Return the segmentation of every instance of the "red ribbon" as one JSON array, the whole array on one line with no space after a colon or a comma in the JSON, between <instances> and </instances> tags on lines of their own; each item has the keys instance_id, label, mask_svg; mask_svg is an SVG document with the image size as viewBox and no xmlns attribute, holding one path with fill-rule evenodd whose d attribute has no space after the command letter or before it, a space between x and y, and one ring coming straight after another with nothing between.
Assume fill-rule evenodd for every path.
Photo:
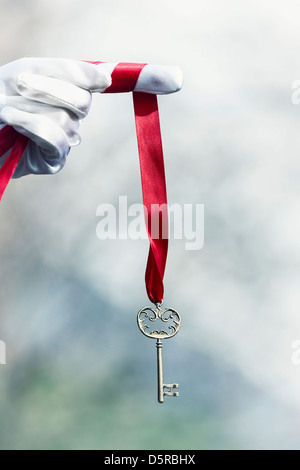
<instances>
[{"instance_id":1,"label":"red ribbon","mask_svg":"<svg viewBox=\"0 0 300 470\"><path fill-rule=\"evenodd\" d=\"M167 197L164 164L157 96L153 94L137 92L133 92L133 97L136 127L142 184L143 199L145 210L145 218L150 246L145 276L147 294L151 302L158 303L163 302L164 287L163 282L168 250L168 220ZM119 63L112 72L112 84L104 93L116 93L133 91L142 70L146 64L124 63Z\"/></svg>"},{"instance_id":2,"label":"red ribbon","mask_svg":"<svg viewBox=\"0 0 300 470\"><path fill-rule=\"evenodd\" d=\"M168 221L167 198L164 165L157 99L156 95L138 92L133 92L134 109L138 144L146 225L150 244L149 253L145 276L147 294L152 303L162 303L164 290L163 281L168 249ZM11 178L28 143L28 138L18 133L13 127L7 126L0 131L0 158L11 148L11 152L0 170L0 201L8 183ZM124 63L119 63L112 72L112 84L104 93L117 93L134 91L139 75L146 64ZM92 62L97 65L103 62Z\"/></svg>"},{"instance_id":3,"label":"red ribbon","mask_svg":"<svg viewBox=\"0 0 300 470\"><path fill-rule=\"evenodd\" d=\"M167 198L164 163L157 99L156 95L134 92L133 95L136 126L141 174L143 196L143 200L146 211L146 224L150 246L145 276L147 293L151 302L157 303L161 303L163 299L164 289L163 281L167 257L168 247L168 221Z\"/></svg>"},{"instance_id":4,"label":"red ribbon","mask_svg":"<svg viewBox=\"0 0 300 470\"><path fill-rule=\"evenodd\" d=\"M29 139L23 135L17 132L13 127L9 126L5 126L0 132L0 159L10 149L12 149L10 153L0 170L0 202L4 192L17 166L22 155L26 148Z\"/></svg>"}]
</instances>

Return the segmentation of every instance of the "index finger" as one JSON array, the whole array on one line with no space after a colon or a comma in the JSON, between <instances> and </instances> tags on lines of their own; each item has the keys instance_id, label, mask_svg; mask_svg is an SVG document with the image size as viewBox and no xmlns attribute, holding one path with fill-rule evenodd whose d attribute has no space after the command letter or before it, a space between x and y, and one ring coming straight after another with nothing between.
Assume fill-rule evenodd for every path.
<instances>
[{"instance_id":1,"label":"index finger","mask_svg":"<svg viewBox=\"0 0 300 470\"><path fill-rule=\"evenodd\" d=\"M134 88L132 91L139 92L143 92L153 94L169 94L177 92L182 88L183 76L181 69L177 66L154 65L149 64L119 63L107 63L99 62L97 66L107 70L111 75L116 67L119 75L115 77L116 82L119 78L122 81L128 77L125 75L132 76L132 69L136 66L144 66L140 72ZM118 88L117 83L112 83ZM122 68L118 67L122 64Z\"/></svg>"},{"instance_id":2,"label":"index finger","mask_svg":"<svg viewBox=\"0 0 300 470\"><path fill-rule=\"evenodd\" d=\"M139 92L146 92L156 94L169 94L177 92L181 90L183 81L183 76L182 72L180 68L176 66L169 66L155 65L147 64L142 70L140 74L136 85L134 91Z\"/></svg>"}]
</instances>

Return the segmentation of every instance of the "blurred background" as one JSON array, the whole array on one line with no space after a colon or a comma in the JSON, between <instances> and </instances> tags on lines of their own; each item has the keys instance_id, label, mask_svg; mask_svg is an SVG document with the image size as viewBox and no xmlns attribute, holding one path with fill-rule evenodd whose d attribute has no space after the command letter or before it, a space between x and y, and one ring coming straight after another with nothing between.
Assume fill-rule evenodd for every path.
<instances>
[{"instance_id":1,"label":"blurred background","mask_svg":"<svg viewBox=\"0 0 300 470\"><path fill-rule=\"evenodd\" d=\"M11 182L0 205L0 337L7 345L7 366L0 366L0 449L300 449L300 366L292 362L292 343L300 338L300 107L292 103L292 82L300 79L300 6L298 1L178 0L42 0L0 0L1 25L0 36L1 65L24 56L59 57L90 60L143 62L182 66L185 85L179 94L159 97L169 202L205 204L205 245L201 251L185 251L185 240L171 240L165 280L165 302L182 313L182 332L164 346L164 380L180 382L180 398L167 398L163 406L156 402L156 343L145 338L136 327L136 311L149 303L145 293L144 274L148 251L147 240L99 240L96 236L96 209L100 203L118 204L119 195L127 195L129 203L141 202L141 187L131 94L94 96L91 112L81 127L82 144L70 152L65 170L54 176L29 176Z\"/></svg>"}]
</instances>

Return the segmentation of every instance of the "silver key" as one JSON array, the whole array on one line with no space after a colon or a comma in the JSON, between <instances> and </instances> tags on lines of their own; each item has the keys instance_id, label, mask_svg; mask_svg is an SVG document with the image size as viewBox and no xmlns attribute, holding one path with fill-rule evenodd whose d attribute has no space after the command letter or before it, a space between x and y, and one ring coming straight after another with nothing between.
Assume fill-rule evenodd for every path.
<instances>
[{"instance_id":1,"label":"silver key","mask_svg":"<svg viewBox=\"0 0 300 470\"><path fill-rule=\"evenodd\" d=\"M162 340L171 338L179 331L181 323L181 319L178 312L171 308L161 309L161 304L157 304L155 309L151 307L145 307L138 312L138 317L137 319L139 328L144 335L151 338L156 339L157 355L157 373L158 395L158 403L164 403L164 396L170 396L177 397L179 396L179 392L173 390L179 388L179 384L176 383L172 384L164 384L163 377L162 348ZM157 329L151 329L151 323L158 322L156 321L164 322L160 324L164 329L159 328ZM166 324L169 331L165 331Z\"/></svg>"}]
</instances>

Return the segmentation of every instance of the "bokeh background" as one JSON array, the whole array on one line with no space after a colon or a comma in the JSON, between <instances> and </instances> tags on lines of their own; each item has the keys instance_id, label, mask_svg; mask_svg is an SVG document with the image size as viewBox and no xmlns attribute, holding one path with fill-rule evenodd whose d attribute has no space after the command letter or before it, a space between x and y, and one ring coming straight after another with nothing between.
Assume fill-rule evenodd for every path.
<instances>
[{"instance_id":1,"label":"bokeh background","mask_svg":"<svg viewBox=\"0 0 300 470\"><path fill-rule=\"evenodd\" d=\"M96 209L100 203L118 204L119 195L127 195L129 203L141 202L141 190L131 94L94 96L91 112L81 127L82 144L70 153L65 170L54 176L29 176L11 182L0 205L0 337L7 345L7 366L0 366L0 449L300 449L300 366L292 362L292 342L300 338L300 107L292 103L292 82L300 78L300 6L298 1L234 0L141 0L0 0L0 47L2 64L24 56L59 57L90 60L147 62L182 66L185 83L181 93L159 98L170 203L197 203L205 205L205 245L201 251L185 251L185 240L171 241L165 281L165 303L181 311L183 322L182 332L164 346L165 380L180 383L180 399L168 398L162 406L156 402L155 342L146 339L136 328L136 312L147 303L143 279L148 250L148 241L116 240L100 241L96 236Z\"/></svg>"}]
</instances>

